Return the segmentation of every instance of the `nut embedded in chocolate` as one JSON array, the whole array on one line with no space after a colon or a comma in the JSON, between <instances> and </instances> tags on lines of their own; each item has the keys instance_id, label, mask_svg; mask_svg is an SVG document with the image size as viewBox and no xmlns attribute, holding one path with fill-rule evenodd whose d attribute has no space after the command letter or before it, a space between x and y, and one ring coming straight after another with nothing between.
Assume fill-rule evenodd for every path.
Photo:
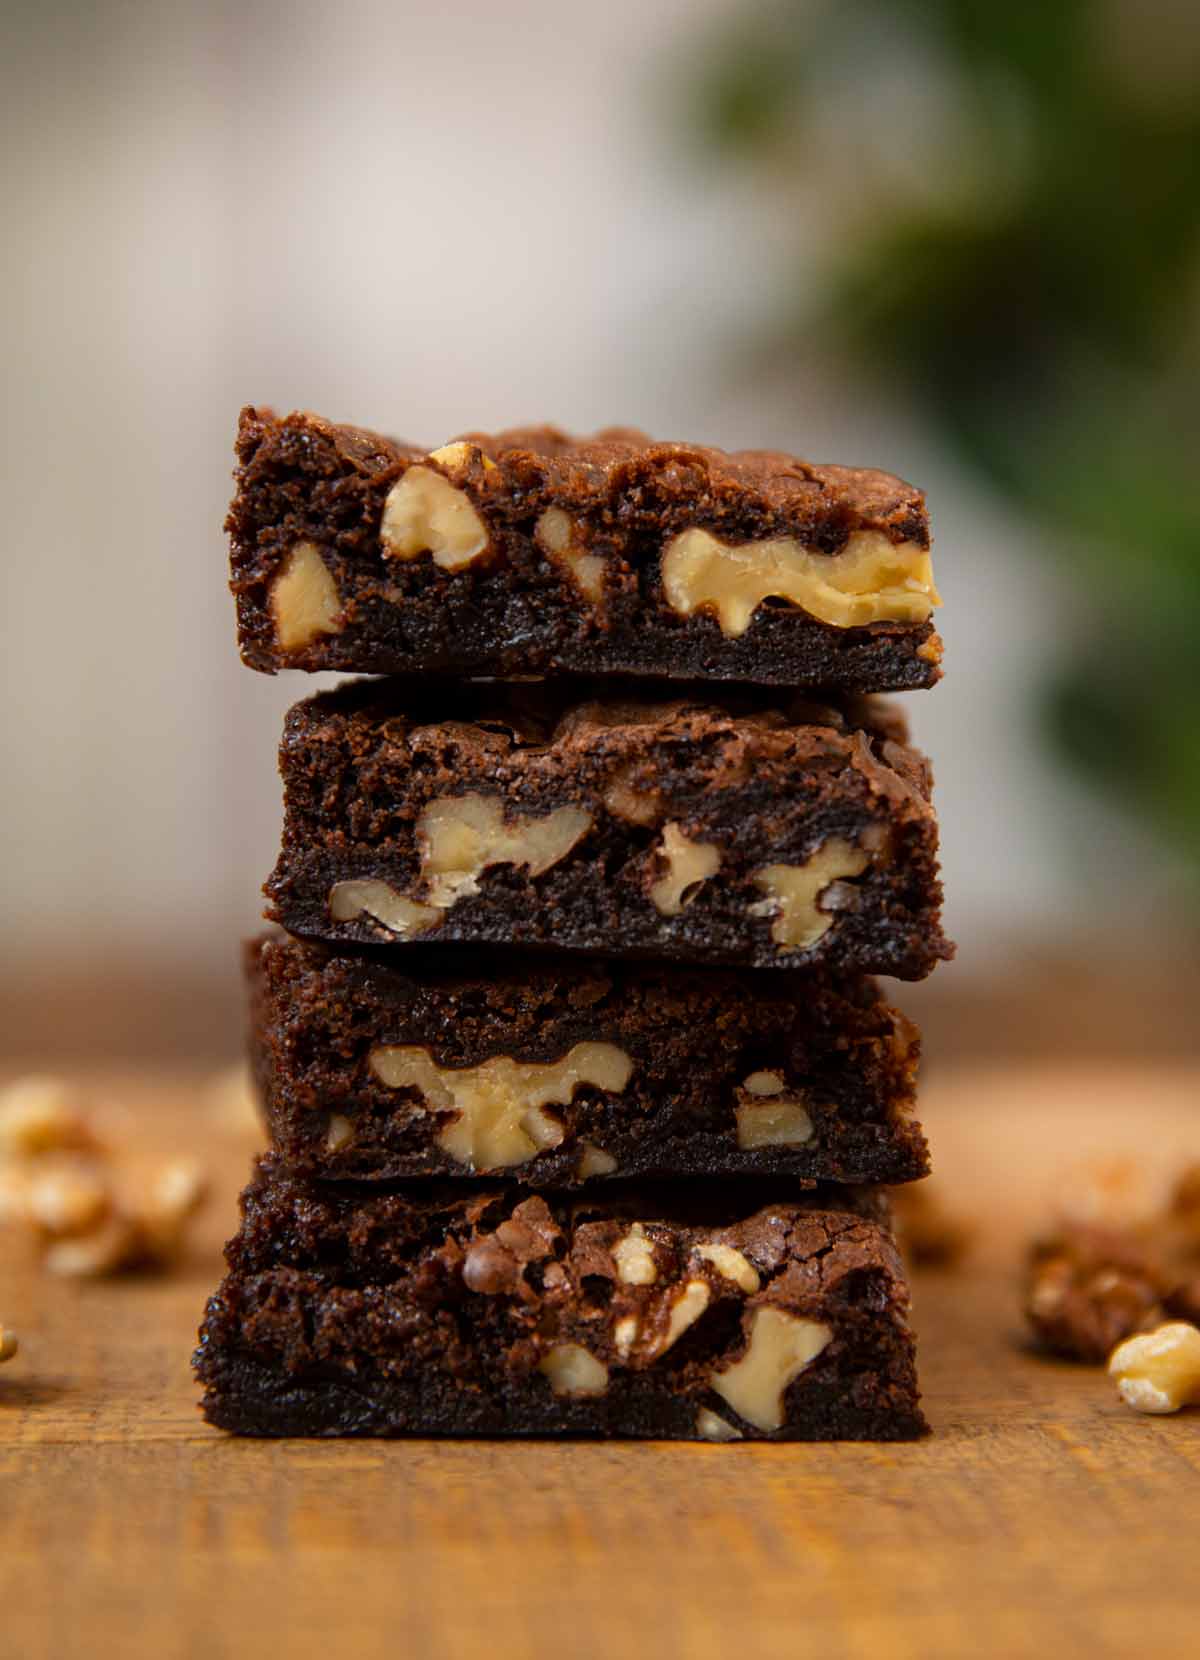
<instances>
[{"instance_id":1,"label":"nut embedded in chocolate","mask_svg":"<svg viewBox=\"0 0 1200 1660\"><path fill-rule=\"evenodd\" d=\"M833 1328L823 1322L802 1318L775 1307L760 1307L750 1317L747 1349L739 1360L714 1374L713 1387L741 1418L761 1431L774 1431L783 1424L785 1411L784 1398L788 1386L817 1358L833 1339Z\"/></svg>"},{"instance_id":2,"label":"nut embedded in chocolate","mask_svg":"<svg viewBox=\"0 0 1200 1660\"><path fill-rule=\"evenodd\" d=\"M310 541L301 541L294 544L272 580L269 604L279 648L286 653L305 647L323 635L336 635L342 626L342 607L334 580L322 559L319 548Z\"/></svg>"},{"instance_id":3,"label":"nut embedded in chocolate","mask_svg":"<svg viewBox=\"0 0 1200 1660\"><path fill-rule=\"evenodd\" d=\"M843 628L879 622L926 622L941 601L934 586L929 548L918 543L896 544L878 531L855 531L837 554L821 553L788 536L744 543L727 543L707 530L693 528L680 533L665 546L662 562L662 588L670 606L684 616L711 609L725 635L740 639L765 598L788 600L821 622Z\"/></svg>"}]
</instances>

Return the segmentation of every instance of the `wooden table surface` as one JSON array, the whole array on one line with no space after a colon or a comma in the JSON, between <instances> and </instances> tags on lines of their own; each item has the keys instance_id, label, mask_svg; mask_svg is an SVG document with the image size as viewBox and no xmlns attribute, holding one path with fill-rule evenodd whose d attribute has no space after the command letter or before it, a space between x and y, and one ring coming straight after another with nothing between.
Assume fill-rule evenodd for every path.
<instances>
[{"instance_id":1,"label":"wooden table surface","mask_svg":"<svg viewBox=\"0 0 1200 1660\"><path fill-rule=\"evenodd\" d=\"M976 1218L980 1242L967 1268L917 1279L916 1322L931 1437L916 1446L755 1446L236 1442L199 1420L187 1363L203 1298L214 1284L248 1143L211 1112L201 1091L177 1080L111 1082L147 1143L203 1147L217 1187L184 1266L171 1277L82 1285L49 1281L9 1247L0 1262L0 1318L21 1333L21 1355L0 1372L0 1654L30 1660L107 1656L220 1660L237 1655L372 1657L563 1656L746 1657L1087 1657L1194 1651L1200 1614L1200 1410L1162 1421L1121 1408L1103 1372L1045 1362L1024 1349L1013 1283L1020 1241L1077 1158L1154 1146L1153 1173L1200 1149L1200 1075L1188 1070L1053 1070L934 1073L924 1102L943 1194Z\"/></svg>"}]
</instances>

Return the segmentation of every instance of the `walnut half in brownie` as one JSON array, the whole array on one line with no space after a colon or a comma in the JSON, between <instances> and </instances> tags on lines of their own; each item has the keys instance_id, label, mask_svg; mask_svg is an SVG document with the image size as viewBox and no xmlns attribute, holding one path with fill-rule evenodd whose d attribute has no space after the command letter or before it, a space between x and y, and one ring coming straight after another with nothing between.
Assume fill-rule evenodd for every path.
<instances>
[{"instance_id":1,"label":"walnut half in brownie","mask_svg":"<svg viewBox=\"0 0 1200 1660\"><path fill-rule=\"evenodd\" d=\"M252 1053L272 1140L292 1168L328 1178L392 1179L437 1174L504 1176L528 1185L562 1187L611 1177L754 1173L843 1182L904 1182L928 1172L927 1150L913 1111L918 1040L915 1027L882 1000L870 980L835 986L811 976L541 958L517 953L495 962L432 948L404 960L405 967L287 939L261 939L246 947L253 1022Z\"/></svg>"},{"instance_id":2,"label":"walnut half in brownie","mask_svg":"<svg viewBox=\"0 0 1200 1660\"><path fill-rule=\"evenodd\" d=\"M531 1196L520 1188L434 1181L387 1189L305 1182L268 1157L243 1198L243 1226L227 1248L229 1272L206 1310L196 1362L210 1422L249 1435L589 1435L714 1440L903 1439L922 1433L903 1273L886 1224L869 1197L837 1192L806 1198L731 1181L602 1189L599 1197Z\"/></svg>"},{"instance_id":3,"label":"walnut half in brownie","mask_svg":"<svg viewBox=\"0 0 1200 1660\"><path fill-rule=\"evenodd\" d=\"M401 947L412 941L538 945L610 955L921 977L951 951L940 930L937 832L928 769L892 713L868 702L846 712L743 692L704 689L694 697L596 702L576 687L429 686L365 682L307 700L289 711L281 753L286 809L282 852L267 886L272 916L292 933L333 941Z\"/></svg>"},{"instance_id":4,"label":"walnut half in brownie","mask_svg":"<svg viewBox=\"0 0 1200 1660\"><path fill-rule=\"evenodd\" d=\"M929 618L938 601L930 565L928 520L922 493L887 473L810 463L776 452L729 453L619 429L580 441L547 427L469 436L432 452L311 416L247 408L239 426L237 491L227 522L242 658L268 673L283 667L381 673L528 674L560 671L669 676L870 691L922 687L938 680L941 646Z\"/></svg>"}]
</instances>

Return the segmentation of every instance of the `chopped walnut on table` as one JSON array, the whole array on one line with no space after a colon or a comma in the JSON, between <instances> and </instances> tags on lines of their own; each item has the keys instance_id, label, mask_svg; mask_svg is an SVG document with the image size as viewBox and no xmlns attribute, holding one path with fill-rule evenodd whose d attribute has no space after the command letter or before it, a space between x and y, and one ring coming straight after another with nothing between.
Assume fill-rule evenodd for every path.
<instances>
[{"instance_id":1,"label":"chopped walnut on table","mask_svg":"<svg viewBox=\"0 0 1200 1660\"><path fill-rule=\"evenodd\" d=\"M1185 1261L1194 1262L1200 1275L1200 1162L1187 1166L1175 1182L1169 1202L1166 1223L1174 1248Z\"/></svg>"},{"instance_id":2,"label":"chopped walnut on table","mask_svg":"<svg viewBox=\"0 0 1200 1660\"><path fill-rule=\"evenodd\" d=\"M0 1221L22 1225L37 1244L46 1271L66 1277L96 1277L135 1268L162 1267L173 1261L181 1250L187 1222L204 1200L207 1185L201 1169L192 1160L172 1160L146 1171L139 1162L120 1156L96 1134L76 1095L63 1080L30 1077L16 1082L0 1094Z\"/></svg>"},{"instance_id":3,"label":"chopped walnut on table","mask_svg":"<svg viewBox=\"0 0 1200 1660\"><path fill-rule=\"evenodd\" d=\"M1187 1322L1172 1322L1128 1339L1114 1350L1108 1361L1108 1371L1117 1383L1122 1400L1137 1411L1160 1415L1173 1413L1190 1404L1200 1404L1200 1329Z\"/></svg>"},{"instance_id":4,"label":"chopped walnut on table","mask_svg":"<svg viewBox=\"0 0 1200 1660\"><path fill-rule=\"evenodd\" d=\"M1200 1249L1200 1160L1186 1167L1175 1183L1170 1204L1172 1218L1190 1227L1198 1249Z\"/></svg>"},{"instance_id":5,"label":"chopped walnut on table","mask_svg":"<svg viewBox=\"0 0 1200 1660\"><path fill-rule=\"evenodd\" d=\"M1024 1299L1025 1313L1041 1346L1060 1357L1101 1364L1118 1342L1163 1320L1167 1281L1162 1263L1135 1233L1078 1223L1065 1225L1032 1247Z\"/></svg>"},{"instance_id":6,"label":"chopped walnut on table","mask_svg":"<svg viewBox=\"0 0 1200 1660\"><path fill-rule=\"evenodd\" d=\"M1155 1200L1145 1172L1129 1160L1110 1160L1073 1173L1060 1194L1058 1225L1030 1248L1025 1299L1026 1314L1041 1345L1057 1355L1098 1364L1125 1340L1153 1330L1171 1320L1200 1324L1200 1166L1184 1170L1168 1202Z\"/></svg>"},{"instance_id":7,"label":"chopped walnut on table","mask_svg":"<svg viewBox=\"0 0 1200 1660\"><path fill-rule=\"evenodd\" d=\"M96 1142L79 1102L78 1095L65 1080L54 1076L30 1075L16 1080L0 1091L0 1159L19 1159L67 1149L95 1148Z\"/></svg>"},{"instance_id":8,"label":"chopped walnut on table","mask_svg":"<svg viewBox=\"0 0 1200 1660\"><path fill-rule=\"evenodd\" d=\"M945 1205L938 1190L927 1178L920 1181L890 1188L889 1193L898 1245L907 1262L914 1268L947 1269L957 1267L969 1251L974 1232L965 1218Z\"/></svg>"}]
</instances>

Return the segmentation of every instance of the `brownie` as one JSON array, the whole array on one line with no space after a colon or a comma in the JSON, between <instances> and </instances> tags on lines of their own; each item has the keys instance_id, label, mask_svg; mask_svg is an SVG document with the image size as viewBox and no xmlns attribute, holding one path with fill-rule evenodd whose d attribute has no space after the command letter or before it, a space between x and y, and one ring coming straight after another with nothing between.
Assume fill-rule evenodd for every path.
<instances>
[{"instance_id":1,"label":"brownie","mask_svg":"<svg viewBox=\"0 0 1200 1660\"><path fill-rule=\"evenodd\" d=\"M835 985L801 974L680 968L515 954L493 962L430 946L403 965L272 937L247 943L246 962L252 1012L252 1059L273 1143L294 1169L329 1178L386 1179L483 1173L545 1188L619 1176L789 1175L800 1182L905 1182L928 1173L927 1148L913 1113L918 1037L913 1025L884 1002L869 979Z\"/></svg>"},{"instance_id":2,"label":"brownie","mask_svg":"<svg viewBox=\"0 0 1200 1660\"><path fill-rule=\"evenodd\" d=\"M587 1435L698 1439L902 1439L922 1432L903 1273L886 1221L871 1197L833 1190L817 1197L734 1179L667 1186L615 1184L573 1196L479 1183L430 1181L389 1187L315 1183L295 1175L273 1155L263 1160L243 1199L243 1226L227 1248L228 1275L206 1309L196 1360L207 1418L218 1427L251 1435Z\"/></svg>"},{"instance_id":3,"label":"brownie","mask_svg":"<svg viewBox=\"0 0 1200 1660\"><path fill-rule=\"evenodd\" d=\"M250 667L385 673L653 675L871 691L928 687L940 677L941 643L929 619L937 598L930 567L928 519L922 492L884 472L810 463L767 450L732 453L616 429L579 441L548 426L468 436L434 452L317 417L246 408L238 426L236 492L227 521L241 654Z\"/></svg>"},{"instance_id":4,"label":"brownie","mask_svg":"<svg viewBox=\"0 0 1200 1660\"><path fill-rule=\"evenodd\" d=\"M285 786L285 826L280 860L266 886L272 918L297 935L355 944L493 943L689 961L922 977L951 950L941 932L936 826L927 762L904 742L903 723L884 705L852 698L843 709L742 689L712 689L601 702L572 682L517 686L366 681L298 703L287 715L280 762Z\"/></svg>"}]
</instances>

